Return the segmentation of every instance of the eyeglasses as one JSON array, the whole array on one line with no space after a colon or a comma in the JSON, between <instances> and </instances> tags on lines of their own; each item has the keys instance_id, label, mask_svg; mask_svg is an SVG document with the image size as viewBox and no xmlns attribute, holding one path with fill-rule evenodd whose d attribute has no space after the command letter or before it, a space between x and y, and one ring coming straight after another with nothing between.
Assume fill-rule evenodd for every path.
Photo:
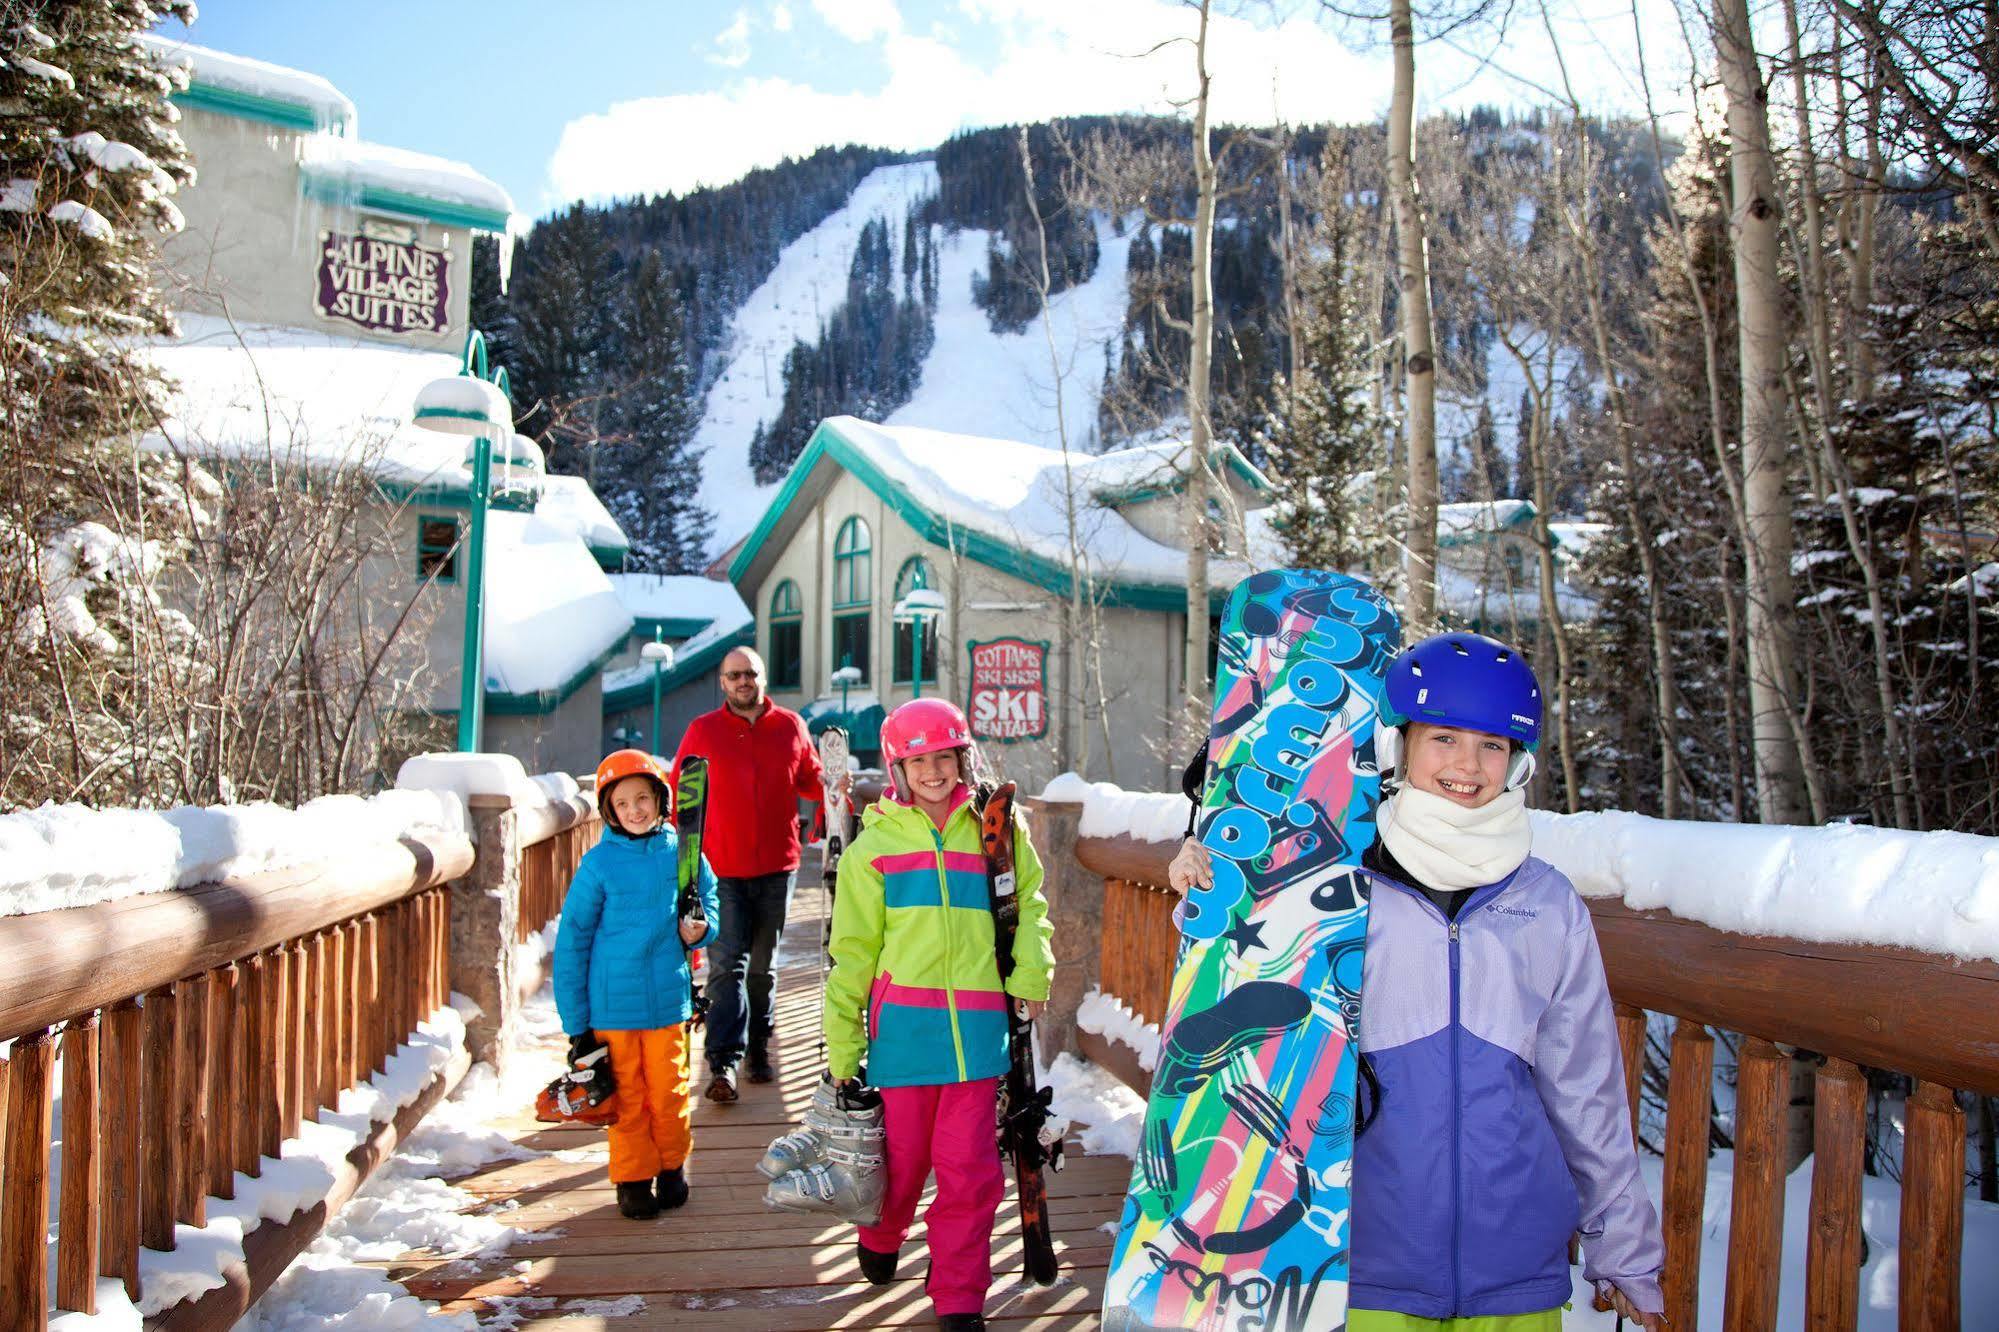
<instances>
[{"instance_id":1,"label":"eyeglasses","mask_svg":"<svg viewBox=\"0 0 1999 1332\"><path fill-rule=\"evenodd\" d=\"M735 670L721 672L721 678L728 680L757 679L760 673L754 670Z\"/></svg>"}]
</instances>

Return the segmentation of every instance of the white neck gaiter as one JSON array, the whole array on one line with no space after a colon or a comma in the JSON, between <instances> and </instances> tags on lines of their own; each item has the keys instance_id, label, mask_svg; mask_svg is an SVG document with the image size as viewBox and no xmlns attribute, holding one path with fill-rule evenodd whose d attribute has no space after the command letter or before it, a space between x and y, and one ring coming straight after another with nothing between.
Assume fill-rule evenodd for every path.
<instances>
[{"instance_id":1,"label":"white neck gaiter","mask_svg":"<svg viewBox=\"0 0 1999 1332\"><path fill-rule=\"evenodd\" d=\"M1445 890L1472 888L1499 882L1518 868L1530 852L1531 834L1523 790L1507 791L1482 808L1467 808L1442 796L1406 785L1378 806L1377 823L1381 842L1394 859L1425 886Z\"/></svg>"}]
</instances>

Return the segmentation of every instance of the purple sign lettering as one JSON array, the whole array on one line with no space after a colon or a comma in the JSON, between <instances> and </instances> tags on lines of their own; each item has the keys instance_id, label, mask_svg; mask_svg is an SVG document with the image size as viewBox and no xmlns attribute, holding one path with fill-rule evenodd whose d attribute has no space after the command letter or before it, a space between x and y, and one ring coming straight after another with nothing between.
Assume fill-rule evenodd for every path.
<instances>
[{"instance_id":1,"label":"purple sign lettering","mask_svg":"<svg viewBox=\"0 0 1999 1332\"><path fill-rule=\"evenodd\" d=\"M370 330L404 334L444 332L448 327L448 253L415 243L404 243L322 230L317 305L320 315L344 320Z\"/></svg>"}]
</instances>

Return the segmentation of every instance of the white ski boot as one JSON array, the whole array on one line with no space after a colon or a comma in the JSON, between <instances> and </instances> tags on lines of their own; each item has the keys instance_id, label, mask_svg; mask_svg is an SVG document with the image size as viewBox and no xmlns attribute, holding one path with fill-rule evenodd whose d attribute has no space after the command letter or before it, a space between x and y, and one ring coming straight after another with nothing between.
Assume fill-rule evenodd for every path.
<instances>
[{"instance_id":1,"label":"white ski boot","mask_svg":"<svg viewBox=\"0 0 1999 1332\"><path fill-rule=\"evenodd\" d=\"M768 1180L776 1180L793 1171L826 1161L828 1148L839 1149L851 1155L882 1155L885 1135L881 1097L872 1089L864 1088L854 1093L843 1093L829 1081L822 1079L802 1120L802 1126L775 1139L755 1168Z\"/></svg>"},{"instance_id":2,"label":"white ski boot","mask_svg":"<svg viewBox=\"0 0 1999 1332\"><path fill-rule=\"evenodd\" d=\"M828 1213L848 1222L864 1226L878 1224L886 1180L883 1154L850 1152L837 1147L822 1145L823 1159L801 1169L794 1170L771 1182L766 1188L765 1203L773 1209L793 1212Z\"/></svg>"}]
</instances>

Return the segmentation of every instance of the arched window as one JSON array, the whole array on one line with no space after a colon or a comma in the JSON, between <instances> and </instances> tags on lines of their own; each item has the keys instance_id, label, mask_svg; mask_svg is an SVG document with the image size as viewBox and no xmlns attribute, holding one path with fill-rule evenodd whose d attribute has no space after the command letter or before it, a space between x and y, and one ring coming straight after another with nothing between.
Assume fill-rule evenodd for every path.
<instances>
[{"instance_id":1,"label":"arched window","mask_svg":"<svg viewBox=\"0 0 1999 1332\"><path fill-rule=\"evenodd\" d=\"M860 671L863 681L871 679L870 642L872 583L871 532L863 519L852 515L838 528L834 546L833 593L833 668L852 665Z\"/></svg>"},{"instance_id":2,"label":"arched window","mask_svg":"<svg viewBox=\"0 0 1999 1332\"><path fill-rule=\"evenodd\" d=\"M802 611L797 584L786 578L777 584L770 601L768 639L768 688L775 690L795 690L800 687L802 659Z\"/></svg>"},{"instance_id":3,"label":"arched window","mask_svg":"<svg viewBox=\"0 0 1999 1332\"><path fill-rule=\"evenodd\" d=\"M893 627L893 683L911 683L916 661L916 625L896 623ZM934 588L928 562L922 556L911 556L901 567L897 575L894 592L897 604L912 590ZM937 649L939 625L937 616L923 620L921 659L922 682L935 684L937 677Z\"/></svg>"}]
</instances>

